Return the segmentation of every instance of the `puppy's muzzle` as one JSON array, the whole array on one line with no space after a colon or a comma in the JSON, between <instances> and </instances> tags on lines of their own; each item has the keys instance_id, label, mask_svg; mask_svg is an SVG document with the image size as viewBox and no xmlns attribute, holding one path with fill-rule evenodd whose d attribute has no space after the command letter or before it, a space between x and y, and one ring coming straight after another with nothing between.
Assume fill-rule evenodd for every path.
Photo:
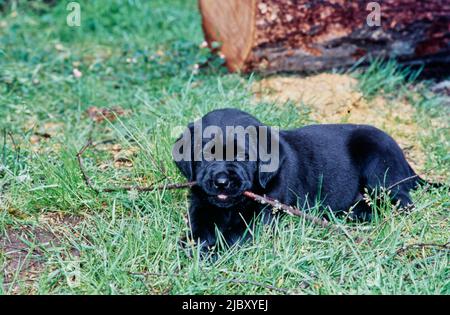
<instances>
[{"instance_id":1,"label":"puppy's muzzle","mask_svg":"<svg viewBox=\"0 0 450 315\"><path fill-rule=\"evenodd\" d=\"M220 207L228 207L239 201L242 197L242 192L246 189L248 189L251 182L246 174L245 169L235 163L225 162L213 162L202 172L200 181L203 189L208 196L208 200L213 204Z\"/></svg>"}]
</instances>

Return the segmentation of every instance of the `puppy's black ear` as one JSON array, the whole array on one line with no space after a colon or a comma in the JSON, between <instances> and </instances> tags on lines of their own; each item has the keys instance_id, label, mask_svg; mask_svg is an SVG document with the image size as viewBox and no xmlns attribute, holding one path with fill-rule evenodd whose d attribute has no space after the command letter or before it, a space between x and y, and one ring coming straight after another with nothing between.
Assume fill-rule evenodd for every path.
<instances>
[{"instance_id":1,"label":"puppy's black ear","mask_svg":"<svg viewBox=\"0 0 450 315\"><path fill-rule=\"evenodd\" d=\"M259 129L258 142L258 169L257 174L259 183L262 188L266 188L269 182L278 174L281 167L285 159L282 150L279 135L278 129L268 128L264 130Z\"/></svg>"},{"instance_id":2,"label":"puppy's black ear","mask_svg":"<svg viewBox=\"0 0 450 315\"><path fill-rule=\"evenodd\" d=\"M184 176L190 181L194 180L195 176L194 172L194 168L193 137L194 127L191 122L180 137L176 141L173 147L172 152L172 156L177 166Z\"/></svg>"},{"instance_id":3,"label":"puppy's black ear","mask_svg":"<svg viewBox=\"0 0 450 315\"><path fill-rule=\"evenodd\" d=\"M260 161L258 161L258 179L259 183L262 188L266 188L269 182L278 174L282 164L285 160L284 157L281 157L278 163L278 167L275 170L271 171L263 171L265 165L266 167L268 163L263 163Z\"/></svg>"}]
</instances>

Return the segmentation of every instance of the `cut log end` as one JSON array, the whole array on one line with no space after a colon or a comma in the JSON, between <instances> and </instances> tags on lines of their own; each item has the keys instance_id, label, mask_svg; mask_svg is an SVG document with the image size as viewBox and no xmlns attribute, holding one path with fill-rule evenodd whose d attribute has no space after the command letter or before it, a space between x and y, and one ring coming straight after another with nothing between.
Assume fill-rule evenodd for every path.
<instances>
[{"instance_id":1,"label":"cut log end","mask_svg":"<svg viewBox=\"0 0 450 315\"><path fill-rule=\"evenodd\" d=\"M230 71L239 71L244 65L250 52L253 40L255 23L254 24L255 14L254 6L257 0L228 0L224 1L210 0L200 0L199 5L202 16L202 25L206 40L212 49L214 41L221 44L220 51L226 58L226 63Z\"/></svg>"}]
</instances>

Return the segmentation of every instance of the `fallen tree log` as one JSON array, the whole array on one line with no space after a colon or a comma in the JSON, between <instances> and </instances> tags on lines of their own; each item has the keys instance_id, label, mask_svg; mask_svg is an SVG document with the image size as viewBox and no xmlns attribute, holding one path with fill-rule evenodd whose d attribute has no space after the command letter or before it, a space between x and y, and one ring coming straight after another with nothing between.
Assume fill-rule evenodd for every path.
<instances>
[{"instance_id":1,"label":"fallen tree log","mask_svg":"<svg viewBox=\"0 0 450 315\"><path fill-rule=\"evenodd\" d=\"M199 5L205 37L210 47L215 47L214 42L220 42L220 51L226 60L226 65L230 71L274 73L282 71L309 72L349 67L363 57L367 60L374 58L396 58L400 63L412 65L438 66L439 71L448 71L450 63L450 0L429 0L425 1L405 0L383 0L370 4L366 1L325 0L321 1L307 0L199 0Z\"/></svg>"}]
</instances>

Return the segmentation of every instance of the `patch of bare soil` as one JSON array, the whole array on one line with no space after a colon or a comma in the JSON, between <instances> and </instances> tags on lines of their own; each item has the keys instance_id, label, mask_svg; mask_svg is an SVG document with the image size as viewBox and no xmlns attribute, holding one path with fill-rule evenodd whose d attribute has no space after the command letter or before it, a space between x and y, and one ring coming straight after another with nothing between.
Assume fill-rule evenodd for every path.
<instances>
[{"instance_id":1,"label":"patch of bare soil","mask_svg":"<svg viewBox=\"0 0 450 315\"><path fill-rule=\"evenodd\" d=\"M4 287L5 292L16 293L20 292L20 287L25 285L31 288L32 284L36 282L40 275L46 268L46 263L45 252L51 248L62 246L66 235L73 232L75 227L82 221L81 217L73 216L66 216L59 213L50 213L39 216L38 225L25 225L7 229L4 235L0 235L0 252L4 259L4 264L2 268ZM79 256L79 252L71 248L70 253L74 256Z\"/></svg>"},{"instance_id":2,"label":"patch of bare soil","mask_svg":"<svg viewBox=\"0 0 450 315\"><path fill-rule=\"evenodd\" d=\"M426 160L426 155L419 141L419 134L426 132L420 128L414 120L415 110L411 105L404 101L389 102L380 96L370 101L365 100L362 93L357 88L357 80L347 75L325 73L308 77L269 77L255 83L253 87L253 91L257 100L275 101L281 105L288 101L292 101L300 105L306 105L312 109L311 115L313 119L319 123L345 123L368 124L373 125L385 131L395 139L404 151L407 159L415 170L419 173L423 172L423 168Z\"/></svg>"},{"instance_id":3,"label":"patch of bare soil","mask_svg":"<svg viewBox=\"0 0 450 315\"><path fill-rule=\"evenodd\" d=\"M117 169L124 168L133 168L133 159L139 151L139 147L133 146L123 147L122 145L113 143L108 143L106 144L101 144L97 145L96 150L108 152L112 156L113 160L111 161L104 162L98 167L102 170L106 170L112 166Z\"/></svg>"},{"instance_id":4,"label":"patch of bare soil","mask_svg":"<svg viewBox=\"0 0 450 315\"><path fill-rule=\"evenodd\" d=\"M125 116L130 114L130 111L124 109L119 106L117 106L110 108L99 108L95 106L91 106L86 111L90 119L97 123L100 123L107 120L107 121L111 121L111 122L115 120L120 116Z\"/></svg>"},{"instance_id":5,"label":"patch of bare soil","mask_svg":"<svg viewBox=\"0 0 450 315\"><path fill-rule=\"evenodd\" d=\"M64 128L64 124L59 122L48 122L41 124L37 117L32 117L27 121L23 127L23 131L27 132L31 131L32 133L29 140L31 146L31 150L36 153L45 153L59 152L61 148L61 143L54 143L50 144L49 140L58 136L63 133Z\"/></svg>"}]
</instances>

